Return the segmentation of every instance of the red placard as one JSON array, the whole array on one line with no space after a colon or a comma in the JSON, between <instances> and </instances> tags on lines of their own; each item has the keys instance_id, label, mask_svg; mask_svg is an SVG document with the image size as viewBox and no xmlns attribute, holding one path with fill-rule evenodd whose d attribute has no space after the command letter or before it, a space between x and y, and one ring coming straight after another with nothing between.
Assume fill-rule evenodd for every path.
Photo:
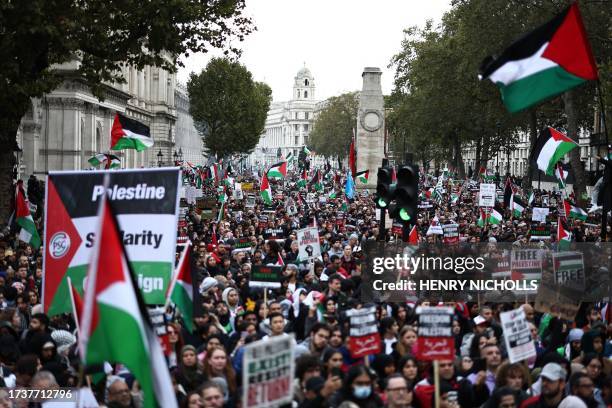
<instances>
[{"instance_id":1,"label":"red placard","mask_svg":"<svg viewBox=\"0 0 612 408\"><path fill-rule=\"evenodd\" d=\"M348 347L352 358L360 358L372 354L376 354L381 352L381 341L379 333L375 332L367 335L356 337L349 337L348 342Z\"/></svg>"},{"instance_id":2,"label":"red placard","mask_svg":"<svg viewBox=\"0 0 612 408\"><path fill-rule=\"evenodd\" d=\"M454 339L451 337L419 337L417 344L417 358L420 359L429 361L438 360L451 360L455 358L454 347Z\"/></svg>"}]
</instances>

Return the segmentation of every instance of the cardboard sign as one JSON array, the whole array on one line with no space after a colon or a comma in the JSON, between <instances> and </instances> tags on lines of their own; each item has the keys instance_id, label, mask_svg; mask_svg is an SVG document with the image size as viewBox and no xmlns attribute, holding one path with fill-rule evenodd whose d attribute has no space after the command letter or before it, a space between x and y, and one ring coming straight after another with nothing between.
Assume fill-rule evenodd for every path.
<instances>
[{"instance_id":1,"label":"cardboard sign","mask_svg":"<svg viewBox=\"0 0 612 408\"><path fill-rule=\"evenodd\" d=\"M381 340L377 329L376 308L373 306L360 309L351 309L346 312L346 316L349 317L350 325L348 347L352 358L360 358L368 355L380 353L381 349Z\"/></svg>"},{"instance_id":2,"label":"cardboard sign","mask_svg":"<svg viewBox=\"0 0 612 408\"><path fill-rule=\"evenodd\" d=\"M553 263L554 283L560 286L580 291L584 291L585 287L586 278L585 276L583 254L579 252L561 252L557 253L553 253Z\"/></svg>"},{"instance_id":3,"label":"cardboard sign","mask_svg":"<svg viewBox=\"0 0 612 408\"><path fill-rule=\"evenodd\" d=\"M254 186L253 183L241 183L241 187L242 191L252 191L254 190Z\"/></svg>"},{"instance_id":4,"label":"cardboard sign","mask_svg":"<svg viewBox=\"0 0 612 408\"><path fill-rule=\"evenodd\" d=\"M295 368L295 341L292 335L283 335L257 341L244 346L244 351L242 375L243 393L242 398L243 406L251 408L266 408L291 403L293 396L293 384Z\"/></svg>"},{"instance_id":5,"label":"cardboard sign","mask_svg":"<svg viewBox=\"0 0 612 408\"><path fill-rule=\"evenodd\" d=\"M509 359L511 364L537 356L535 346L523 308L519 308L514 310L500 313L500 319L503 331L505 344Z\"/></svg>"},{"instance_id":6,"label":"cardboard sign","mask_svg":"<svg viewBox=\"0 0 612 408\"><path fill-rule=\"evenodd\" d=\"M479 207L494 207L495 205L496 189L495 184L483 183L480 184L479 199Z\"/></svg>"},{"instance_id":7,"label":"cardboard sign","mask_svg":"<svg viewBox=\"0 0 612 408\"><path fill-rule=\"evenodd\" d=\"M545 223L546 222L546 218L551 210L548 208L533 207L532 210L532 221L537 222Z\"/></svg>"},{"instance_id":8,"label":"cardboard sign","mask_svg":"<svg viewBox=\"0 0 612 408\"><path fill-rule=\"evenodd\" d=\"M249 287L274 288L281 288L282 266L274 266L254 265L253 264L249 283Z\"/></svg>"},{"instance_id":9,"label":"cardboard sign","mask_svg":"<svg viewBox=\"0 0 612 408\"><path fill-rule=\"evenodd\" d=\"M459 225L454 223L452 224L446 224L442 225L443 233L443 242L447 244L451 244L458 243L459 241Z\"/></svg>"},{"instance_id":10,"label":"cardboard sign","mask_svg":"<svg viewBox=\"0 0 612 408\"><path fill-rule=\"evenodd\" d=\"M178 223L180 170L176 168L152 168L145 169L102 171L72 171L50 172L46 181L45 223L43 277L43 303L45 312L50 315L70 313L72 309L65 279L69 275L76 288L80 291L87 270L98 231L98 207L100 197L107 193L116 213L122 240L137 283L146 304L164 304L167 290L174 267ZM110 177L108 190L104 190L104 178L107 173Z\"/></svg>"},{"instance_id":11,"label":"cardboard sign","mask_svg":"<svg viewBox=\"0 0 612 408\"><path fill-rule=\"evenodd\" d=\"M450 307L435 307L421 306L416 309L419 316L418 339L418 349L417 358L429 361L438 360L451 360L455 358L454 347L454 339L452 335L452 325L453 309Z\"/></svg>"},{"instance_id":12,"label":"cardboard sign","mask_svg":"<svg viewBox=\"0 0 612 408\"><path fill-rule=\"evenodd\" d=\"M321 252L318 229L315 227L308 228L297 230L297 238L299 246L299 259L302 260L317 258L321 256Z\"/></svg>"}]
</instances>

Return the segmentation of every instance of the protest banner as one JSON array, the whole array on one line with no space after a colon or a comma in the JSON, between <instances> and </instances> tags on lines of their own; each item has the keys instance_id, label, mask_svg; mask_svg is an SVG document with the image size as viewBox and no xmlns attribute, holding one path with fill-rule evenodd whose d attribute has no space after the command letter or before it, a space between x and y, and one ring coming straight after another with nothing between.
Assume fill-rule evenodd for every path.
<instances>
[{"instance_id":1,"label":"protest banner","mask_svg":"<svg viewBox=\"0 0 612 408\"><path fill-rule=\"evenodd\" d=\"M542 251L538 249L511 250L511 279L517 281L535 281L540 282L542 275ZM514 293L517 294L526 295L535 294L535 291L531 290L515 290ZM529 287L531 285L526 284L525 287Z\"/></svg>"},{"instance_id":2,"label":"protest banner","mask_svg":"<svg viewBox=\"0 0 612 408\"><path fill-rule=\"evenodd\" d=\"M532 208L532 221L537 222L545 223L550 210L549 208L545 208L536 207Z\"/></svg>"},{"instance_id":3,"label":"protest banner","mask_svg":"<svg viewBox=\"0 0 612 408\"><path fill-rule=\"evenodd\" d=\"M249 237L241 237L243 238L239 238L235 244L233 252L238 251L250 251L254 245Z\"/></svg>"},{"instance_id":4,"label":"protest banner","mask_svg":"<svg viewBox=\"0 0 612 408\"><path fill-rule=\"evenodd\" d=\"M241 183L241 187L242 191L253 191L254 189L254 184L252 183Z\"/></svg>"},{"instance_id":5,"label":"protest banner","mask_svg":"<svg viewBox=\"0 0 612 408\"><path fill-rule=\"evenodd\" d=\"M455 223L451 224L446 224L442 225L443 233L443 243L447 244L451 244L458 243L459 241L459 225Z\"/></svg>"},{"instance_id":6,"label":"protest banner","mask_svg":"<svg viewBox=\"0 0 612 408\"><path fill-rule=\"evenodd\" d=\"M242 366L242 383L243 389L242 402L244 407L253 408L259 408L276 407L285 404L290 404L293 398L293 383L295 368L295 341L292 335L283 335L261 340L245 345Z\"/></svg>"},{"instance_id":7,"label":"protest banner","mask_svg":"<svg viewBox=\"0 0 612 408\"><path fill-rule=\"evenodd\" d=\"M481 183L479 193L479 207L495 207L495 201L496 191L495 184Z\"/></svg>"},{"instance_id":8,"label":"protest banner","mask_svg":"<svg viewBox=\"0 0 612 408\"><path fill-rule=\"evenodd\" d=\"M492 279L511 279L511 268L509 251L505 250L500 254L493 258L495 264L494 268L492 272Z\"/></svg>"},{"instance_id":9,"label":"protest banner","mask_svg":"<svg viewBox=\"0 0 612 408\"><path fill-rule=\"evenodd\" d=\"M403 226L401 223L397 222L393 222L391 232L394 235L402 235L403 231Z\"/></svg>"},{"instance_id":10,"label":"protest banner","mask_svg":"<svg viewBox=\"0 0 612 408\"><path fill-rule=\"evenodd\" d=\"M506 312L500 313L500 319L503 331L505 344L509 359L511 364L537 356L536 354L535 344L531 335L530 329L523 308L520 308Z\"/></svg>"},{"instance_id":11,"label":"protest banner","mask_svg":"<svg viewBox=\"0 0 612 408\"><path fill-rule=\"evenodd\" d=\"M121 236L137 283L147 304L164 304L166 292L174 266L178 215L180 172L178 168L153 168L115 171L83 171L49 172L46 184L46 199L43 274L43 303L45 312L51 315L71 312L66 277L70 276L74 285L80 292L86 274L98 226L98 200L103 194L107 193L118 220ZM105 174L109 174L109 186L106 192L103 184Z\"/></svg>"},{"instance_id":12,"label":"protest banner","mask_svg":"<svg viewBox=\"0 0 612 408\"><path fill-rule=\"evenodd\" d=\"M556 285L580 291L584 291L586 279L585 276L583 254L579 252L560 252L558 253L553 253L553 264L554 282Z\"/></svg>"},{"instance_id":13,"label":"protest banner","mask_svg":"<svg viewBox=\"0 0 612 408\"><path fill-rule=\"evenodd\" d=\"M265 229L262 235L263 235L264 239L269 240L281 240L285 239L285 231L281 228L269 228Z\"/></svg>"},{"instance_id":14,"label":"protest banner","mask_svg":"<svg viewBox=\"0 0 612 408\"><path fill-rule=\"evenodd\" d=\"M545 224L532 224L529 232L530 236L530 241L545 241L551 239L551 229L549 225Z\"/></svg>"},{"instance_id":15,"label":"protest banner","mask_svg":"<svg viewBox=\"0 0 612 408\"><path fill-rule=\"evenodd\" d=\"M312 227L308 228L297 230L297 238L299 246L299 259L302 260L317 258L321 257L321 252L318 229L317 227Z\"/></svg>"},{"instance_id":16,"label":"protest banner","mask_svg":"<svg viewBox=\"0 0 612 408\"><path fill-rule=\"evenodd\" d=\"M248 195L246 200L245 207L248 208L254 208L256 204L256 200L255 196Z\"/></svg>"},{"instance_id":17,"label":"protest banner","mask_svg":"<svg viewBox=\"0 0 612 408\"><path fill-rule=\"evenodd\" d=\"M381 343L380 334L378 333L376 315L375 316L376 308L373 306L365 308L348 310L345 315L349 317L350 327L349 332L348 347L352 358L360 358L369 355L381 352Z\"/></svg>"},{"instance_id":18,"label":"protest banner","mask_svg":"<svg viewBox=\"0 0 612 408\"><path fill-rule=\"evenodd\" d=\"M433 208L433 203L432 205L431 201L421 201L420 203L419 201L418 208L421 209L426 209Z\"/></svg>"},{"instance_id":19,"label":"protest banner","mask_svg":"<svg viewBox=\"0 0 612 408\"><path fill-rule=\"evenodd\" d=\"M249 282L249 287L270 288L280 288L281 284L282 270L282 266L260 265L253 265Z\"/></svg>"},{"instance_id":20,"label":"protest banner","mask_svg":"<svg viewBox=\"0 0 612 408\"><path fill-rule=\"evenodd\" d=\"M440 360L454 359L454 339L452 333L452 325L453 309L450 307L440 307L418 306L417 311L419 318L417 352L417 358L429 361Z\"/></svg>"}]
</instances>

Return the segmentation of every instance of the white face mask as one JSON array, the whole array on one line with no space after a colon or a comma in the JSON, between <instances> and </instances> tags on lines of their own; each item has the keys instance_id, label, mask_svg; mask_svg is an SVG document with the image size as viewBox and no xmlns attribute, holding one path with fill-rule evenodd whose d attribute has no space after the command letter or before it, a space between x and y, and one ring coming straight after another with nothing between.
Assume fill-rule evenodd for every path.
<instances>
[{"instance_id":1,"label":"white face mask","mask_svg":"<svg viewBox=\"0 0 612 408\"><path fill-rule=\"evenodd\" d=\"M354 386L353 389L353 395L358 399L365 399L369 397L371 393L371 386Z\"/></svg>"}]
</instances>

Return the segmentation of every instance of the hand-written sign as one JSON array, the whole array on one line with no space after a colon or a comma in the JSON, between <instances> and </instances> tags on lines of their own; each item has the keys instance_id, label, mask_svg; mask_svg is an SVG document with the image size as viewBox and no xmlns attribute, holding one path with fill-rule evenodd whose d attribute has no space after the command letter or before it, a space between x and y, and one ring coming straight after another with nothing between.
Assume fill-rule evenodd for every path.
<instances>
[{"instance_id":1,"label":"hand-written sign","mask_svg":"<svg viewBox=\"0 0 612 408\"><path fill-rule=\"evenodd\" d=\"M535 346L525 314L522 308L517 309L500 313L501 324L503 329L504 339L509 358L511 364L523 360L537 356Z\"/></svg>"}]
</instances>

